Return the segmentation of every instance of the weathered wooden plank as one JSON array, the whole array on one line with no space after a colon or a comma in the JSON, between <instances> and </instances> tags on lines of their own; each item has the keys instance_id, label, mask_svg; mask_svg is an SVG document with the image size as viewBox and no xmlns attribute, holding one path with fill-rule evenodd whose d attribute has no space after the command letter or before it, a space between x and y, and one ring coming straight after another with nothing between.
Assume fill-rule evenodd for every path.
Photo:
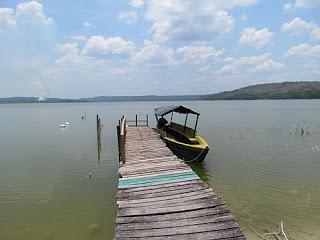
<instances>
[{"instance_id":1,"label":"weathered wooden plank","mask_svg":"<svg viewBox=\"0 0 320 240\"><path fill-rule=\"evenodd\" d=\"M190 201L190 203L176 206L169 206L154 208L146 208L142 207L138 208L119 208L118 212L118 216L136 216L143 215L158 214L162 214L180 212L192 210L201 209L212 207L219 205L225 204L224 200L221 198L211 198L210 200L206 200Z\"/></svg>"},{"instance_id":2,"label":"weathered wooden plank","mask_svg":"<svg viewBox=\"0 0 320 240\"><path fill-rule=\"evenodd\" d=\"M162 172L162 174L168 170L173 170L171 171L178 170L188 170L190 169L186 166L179 164L179 165L177 164L173 165L162 165L164 166L158 165L158 167L153 168L150 166L139 169L140 168L128 169L119 169L119 173L129 175L144 175L140 173L146 172L144 173L151 172Z\"/></svg>"},{"instance_id":3,"label":"weathered wooden plank","mask_svg":"<svg viewBox=\"0 0 320 240\"><path fill-rule=\"evenodd\" d=\"M201 191L209 189L212 190L207 186L203 186L199 184L199 185L190 186L190 185L173 186L161 189L155 188L157 189L150 189L132 192L130 191L127 192L125 191L118 192L117 197L118 200L122 200L124 199L131 200L128 198L132 197L133 200L136 196L139 199L150 198L151 196L156 197L156 195L159 197L164 197L168 196L168 197L176 195L187 194L191 193L191 194L195 193L196 195L198 191Z\"/></svg>"},{"instance_id":4,"label":"weathered wooden plank","mask_svg":"<svg viewBox=\"0 0 320 240\"><path fill-rule=\"evenodd\" d=\"M151 190L159 189L171 189L169 188L177 189L180 187L191 187L195 185L199 185L206 186L208 185L202 181L198 179L193 179L195 180L189 180L177 182L168 183L153 185L138 187L133 187L124 189L120 189L119 188L118 193L125 192L127 193L132 192Z\"/></svg>"},{"instance_id":5,"label":"weathered wooden plank","mask_svg":"<svg viewBox=\"0 0 320 240\"><path fill-rule=\"evenodd\" d=\"M139 199L155 197L160 197L177 195L185 193L196 192L200 190L208 189L210 187L198 185L197 186L180 188L178 189L165 189L157 191L158 190L150 190L142 192L129 193L127 194L123 192L121 193L117 196L119 200L127 198L128 200L131 199Z\"/></svg>"},{"instance_id":6,"label":"weathered wooden plank","mask_svg":"<svg viewBox=\"0 0 320 240\"><path fill-rule=\"evenodd\" d=\"M234 228L236 229L232 229L217 231L212 234L212 232L196 233L186 234L182 234L170 236L163 236L143 237L143 240L173 240L177 239L192 240L238 240L244 240L246 239L241 232L239 228ZM139 239L139 236L138 238L130 237L119 237L121 238L116 238L119 239L123 240L134 239Z\"/></svg>"},{"instance_id":7,"label":"weathered wooden plank","mask_svg":"<svg viewBox=\"0 0 320 240\"><path fill-rule=\"evenodd\" d=\"M194 218L188 218L176 220L169 221L153 222L131 223L127 223L119 224L117 225L116 230L124 231L127 230L135 230L156 229L171 228L175 227L192 226L197 225L218 223L224 222L235 221L232 215L228 213L227 213L214 217L211 216L211 215Z\"/></svg>"},{"instance_id":8,"label":"weathered wooden plank","mask_svg":"<svg viewBox=\"0 0 320 240\"><path fill-rule=\"evenodd\" d=\"M125 199L117 201L120 202L118 203L123 202L132 204L136 203L137 204L148 203L152 203L156 202L172 200L176 199L181 201L186 200L190 198L200 197L207 196L215 196L215 193L209 188L206 189L192 192L184 193L176 195L162 196L150 198L142 198L135 200L136 199L130 200L125 198Z\"/></svg>"},{"instance_id":9,"label":"weathered wooden plank","mask_svg":"<svg viewBox=\"0 0 320 240\"><path fill-rule=\"evenodd\" d=\"M178 164L159 164L154 167L150 166L151 165L142 167L141 168L137 167L129 169L127 168L119 169L119 172L122 174L133 174L152 172L162 172L162 174L168 170L178 170L182 169L185 170L189 170L189 167L186 166L180 163L176 163Z\"/></svg>"},{"instance_id":10,"label":"weathered wooden plank","mask_svg":"<svg viewBox=\"0 0 320 240\"><path fill-rule=\"evenodd\" d=\"M166 165L172 164L170 165L179 164L185 165L183 162L170 157L171 158L163 158L153 159L149 159L142 161L128 162L120 168L125 169L131 169L135 167L140 167L149 166L149 168L152 162L152 165L161 165L168 164Z\"/></svg>"},{"instance_id":11,"label":"weathered wooden plank","mask_svg":"<svg viewBox=\"0 0 320 240\"><path fill-rule=\"evenodd\" d=\"M184 219L195 218L206 216L212 216L213 218L219 215L227 213L231 213L230 212L226 207L225 205L216 205L218 206L202 209L192 210L183 212L173 213L158 215L135 216L133 216L117 217L116 222L119 223L134 223L153 222L172 221Z\"/></svg>"},{"instance_id":12,"label":"weathered wooden plank","mask_svg":"<svg viewBox=\"0 0 320 240\"><path fill-rule=\"evenodd\" d=\"M207 196L201 198L195 199L197 198L192 198L189 200L185 200L184 202L178 201L176 199L165 201L158 202L156 205L152 203L131 204L129 203L124 202L123 201L121 205L119 205L119 209L130 209L139 211L139 209L148 209L149 212L153 212L157 213L157 210L154 209L163 209L158 213L164 213L166 208L168 208L168 212L172 212L170 208L177 207L196 204L200 205L201 204L206 205L204 204L215 202L215 201L218 197Z\"/></svg>"},{"instance_id":13,"label":"weathered wooden plank","mask_svg":"<svg viewBox=\"0 0 320 240\"><path fill-rule=\"evenodd\" d=\"M141 237L141 238L145 237L168 236L172 236L172 235L192 233L192 234L196 233L211 232L212 235L217 235L221 236L221 234L216 234L216 231L223 230L236 229L239 227L237 223L233 222L223 222L221 223L219 222L214 224L210 223L205 223L200 226L196 225L178 227L170 228L172 227L157 229L150 229L128 230L119 230L116 232L116 236L119 237L130 237L128 236L137 237ZM231 236L238 236L232 232ZM222 235L224 234L221 231Z\"/></svg>"},{"instance_id":14,"label":"weathered wooden plank","mask_svg":"<svg viewBox=\"0 0 320 240\"><path fill-rule=\"evenodd\" d=\"M152 169L147 169L144 171L139 171L129 172L131 171L119 172L119 174L123 177L121 178L136 177L140 177L144 176L146 177L151 175L160 174L160 175L163 174L164 170L167 173L174 173L178 170L179 171L189 170L188 169L187 167L174 167L170 168L166 168Z\"/></svg>"},{"instance_id":15,"label":"weathered wooden plank","mask_svg":"<svg viewBox=\"0 0 320 240\"><path fill-rule=\"evenodd\" d=\"M138 178L145 177L149 177L160 176L164 174L172 174L185 172L189 172L190 170L187 168L178 168L176 169L172 169L165 171L149 172L144 173L146 174L140 173L131 173L133 174L128 173L127 175L121 176L123 177L119 180L125 179ZM193 176L197 179L199 179L199 177L195 175ZM156 184L158 184L162 183L162 181L158 181L160 182Z\"/></svg>"},{"instance_id":16,"label":"weathered wooden plank","mask_svg":"<svg viewBox=\"0 0 320 240\"><path fill-rule=\"evenodd\" d=\"M180 160L174 156L170 155L171 156L166 156L150 158L149 156L145 156L147 157L144 159L138 159L132 158L129 156L127 156L128 160L125 165L122 166L124 167L129 166L133 166L143 164L158 163L163 162L167 162L176 161L184 163L182 162L184 161Z\"/></svg>"},{"instance_id":17,"label":"weathered wooden plank","mask_svg":"<svg viewBox=\"0 0 320 240\"><path fill-rule=\"evenodd\" d=\"M150 175L147 177L141 176L120 178L119 181L119 183L129 181L133 181L133 180L137 181L140 180L153 178L156 179L161 179L165 178L165 175L176 176L188 175L199 176L195 174L194 173L194 172L189 169L184 169L186 170L177 170L170 173L162 172L163 173L158 173Z\"/></svg>"},{"instance_id":18,"label":"weathered wooden plank","mask_svg":"<svg viewBox=\"0 0 320 240\"><path fill-rule=\"evenodd\" d=\"M168 156L168 157L173 155L171 151L167 149L167 150L149 151L142 152L140 151L129 152L128 155L128 157L135 160L136 161L142 160L150 158L155 158L161 156L163 157Z\"/></svg>"},{"instance_id":19,"label":"weathered wooden plank","mask_svg":"<svg viewBox=\"0 0 320 240\"><path fill-rule=\"evenodd\" d=\"M129 201L118 201L117 203L119 207L119 208L132 207L146 207L155 206L159 207L170 206L175 206L181 204L188 204L192 201L198 200L197 203L201 200L208 199L214 196L212 193L204 193L202 194L197 194L189 196L183 197L179 197L179 195L177 195L173 198L165 200L159 197L150 199L150 201L139 202L139 200L135 202ZM157 201L152 201L154 199L160 199ZM142 200L147 200L145 199L139 199Z\"/></svg>"},{"instance_id":20,"label":"weathered wooden plank","mask_svg":"<svg viewBox=\"0 0 320 240\"><path fill-rule=\"evenodd\" d=\"M170 175L173 174L192 174L192 172L194 172L189 169L185 170L178 170L173 173L170 173ZM119 181L128 180L141 179L144 177L138 176L136 177L131 177L123 178L119 179ZM168 173L164 172L160 174L153 174L152 176L148 176L148 177L152 177L159 176L161 177L159 177L160 179L163 178L160 176L166 175L168 175Z\"/></svg>"}]
</instances>

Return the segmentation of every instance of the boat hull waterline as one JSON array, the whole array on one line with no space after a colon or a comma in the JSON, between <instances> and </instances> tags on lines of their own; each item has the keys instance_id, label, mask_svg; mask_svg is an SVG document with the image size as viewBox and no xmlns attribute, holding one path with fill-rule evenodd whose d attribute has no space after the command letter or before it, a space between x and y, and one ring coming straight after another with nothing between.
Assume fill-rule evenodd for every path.
<instances>
[{"instance_id":1,"label":"boat hull waterline","mask_svg":"<svg viewBox=\"0 0 320 240\"><path fill-rule=\"evenodd\" d=\"M203 148L194 146L192 145L182 144L171 139L166 137L162 137L162 139L173 153L178 157L185 161L186 162L194 163L198 163L203 162L206 156L209 151L209 147L207 146Z\"/></svg>"}]
</instances>

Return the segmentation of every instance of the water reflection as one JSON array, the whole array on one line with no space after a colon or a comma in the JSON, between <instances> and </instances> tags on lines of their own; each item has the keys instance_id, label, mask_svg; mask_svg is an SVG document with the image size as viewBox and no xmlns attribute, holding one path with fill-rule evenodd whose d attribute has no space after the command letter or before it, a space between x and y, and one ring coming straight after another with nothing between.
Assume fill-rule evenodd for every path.
<instances>
[{"instance_id":1,"label":"water reflection","mask_svg":"<svg viewBox=\"0 0 320 240\"><path fill-rule=\"evenodd\" d=\"M201 162L203 163L190 163L189 166L199 175L201 179L207 183L209 182L210 175L205 162Z\"/></svg>"},{"instance_id":2,"label":"water reflection","mask_svg":"<svg viewBox=\"0 0 320 240\"><path fill-rule=\"evenodd\" d=\"M99 133L97 133L97 156L99 164L101 160L102 143L101 145L101 134Z\"/></svg>"}]
</instances>

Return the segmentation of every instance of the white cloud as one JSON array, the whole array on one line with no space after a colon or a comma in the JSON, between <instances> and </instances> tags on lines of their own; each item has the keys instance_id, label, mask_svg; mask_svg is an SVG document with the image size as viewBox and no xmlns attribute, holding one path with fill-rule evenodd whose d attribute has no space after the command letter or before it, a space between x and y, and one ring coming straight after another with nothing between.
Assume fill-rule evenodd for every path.
<instances>
[{"instance_id":1,"label":"white cloud","mask_svg":"<svg viewBox=\"0 0 320 240\"><path fill-rule=\"evenodd\" d=\"M320 1L318 0L296 0L296 1L294 5L295 7L308 8L312 8L320 6Z\"/></svg>"},{"instance_id":2,"label":"white cloud","mask_svg":"<svg viewBox=\"0 0 320 240\"><path fill-rule=\"evenodd\" d=\"M242 57L237 59L236 59L229 57L225 59L225 65L220 69L215 72L217 74L221 74L232 73L237 71L241 69L240 68L244 66L257 65L262 63L269 59L271 55L270 53L269 53L257 56Z\"/></svg>"},{"instance_id":3,"label":"white cloud","mask_svg":"<svg viewBox=\"0 0 320 240\"><path fill-rule=\"evenodd\" d=\"M306 70L316 70L320 71L320 62L318 61L312 60L308 62L306 62L303 66L303 68Z\"/></svg>"},{"instance_id":4,"label":"white cloud","mask_svg":"<svg viewBox=\"0 0 320 240\"><path fill-rule=\"evenodd\" d=\"M243 14L240 18L240 20L245 22L246 20L247 22L248 18L246 14Z\"/></svg>"},{"instance_id":5,"label":"white cloud","mask_svg":"<svg viewBox=\"0 0 320 240\"><path fill-rule=\"evenodd\" d=\"M138 18L138 14L137 11L123 11L121 12L120 12L118 16L119 20L123 21L128 24L131 24L136 22Z\"/></svg>"},{"instance_id":6,"label":"white cloud","mask_svg":"<svg viewBox=\"0 0 320 240\"><path fill-rule=\"evenodd\" d=\"M48 25L53 23L53 18L46 16L44 12L43 5L36 1L32 1L30 2L24 2L17 5L16 9L8 8L0 8L0 30L10 29L14 29L18 26L23 27L28 27L38 25Z\"/></svg>"},{"instance_id":7,"label":"white cloud","mask_svg":"<svg viewBox=\"0 0 320 240\"><path fill-rule=\"evenodd\" d=\"M136 8L140 7L144 5L144 0L131 0L130 3L131 6L135 8Z\"/></svg>"},{"instance_id":8,"label":"white cloud","mask_svg":"<svg viewBox=\"0 0 320 240\"><path fill-rule=\"evenodd\" d=\"M125 75L131 72L132 70L131 68L125 67L119 67L121 68L116 68L110 69L110 74L117 75L117 76L121 75Z\"/></svg>"},{"instance_id":9,"label":"white cloud","mask_svg":"<svg viewBox=\"0 0 320 240\"><path fill-rule=\"evenodd\" d=\"M82 41L86 41L87 39L87 37L82 35L77 35L69 37L70 40L73 41L79 42Z\"/></svg>"},{"instance_id":10,"label":"white cloud","mask_svg":"<svg viewBox=\"0 0 320 240\"><path fill-rule=\"evenodd\" d=\"M186 42L195 41L205 41L210 40L219 35L227 33L233 30L235 20L233 16L232 16L226 11L236 6L248 6L257 2L254 0L234 0L218 1L196 0L188 0L190 1L180 0L173 1L169 0L150 0L148 3L145 19L150 21L152 24L151 32L153 33L153 40L157 42L174 41Z\"/></svg>"},{"instance_id":11,"label":"white cloud","mask_svg":"<svg viewBox=\"0 0 320 240\"><path fill-rule=\"evenodd\" d=\"M255 48L260 48L265 46L265 45L269 43L274 33L268 30L270 29L264 28L260 30L256 30L255 28L249 27L251 28L245 28L242 32L242 34L239 40L239 44L242 45L251 45L257 47Z\"/></svg>"},{"instance_id":12,"label":"white cloud","mask_svg":"<svg viewBox=\"0 0 320 240\"><path fill-rule=\"evenodd\" d=\"M16 10L16 18L23 23L32 21L35 22L43 24L49 24L53 23L53 21L51 17L47 17L44 12L43 9L43 5L36 1L33 1L29 2L24 2L17 5Z\"/></svg>"},{"instance_id":13,"label":"white cloud","mask_svg":"<svg viewBox=\"0 0 320 240\"><path fill-rule=\"evenodd\" d=\"M174 64L175 62L175 57L174 59L175 52L174 50L170 48L162 47L160 45L156 44L149 40L145 40L144 42L144 46L132 59L134 64L151 64L155 65L164 64Z\"/></svg>"},{"instance_id":14,"label":"white cloud","mask_svg":"<svg viewBox=\"0 0 320 240\"><path fill-rule=\"evenodd\" d=\"M229 15L227 11L221 10L222 11L218 11L213 17L213 26L214 32L221 33L223 33L221 34L227 33L233 30L235 19L231 16Z\"/></svg>"},{"instance_id":15,"label":"white cloud","mask_svg":"<svg viewBox=\"0 0 320 240\"><path fill-rule=\"evenodd\" d=\"M186 63L197 64L212 60L213 60L219 57L224 53L224 49L220 50L216 50L214 47L201 45L197 46L198 45L187 45L189 46L184 46L176 50L177 55L179 55L182 57L181 62Z\"/></svg>"},{"instance_id":16,"label":"white cloud","mask_svg":"<svg viewBox=\"0 0 320 240\"><path fill-rule=\"evenodd\" d=\"M14 10L10 8L0 8L0 30L3 29L14 29L16 26L16 21L14 15Z\"/></svg>"},{"instance_id":17,"label":"white cloud","mask_svg":"<svg viewBox=\"0 0 320 240\"><path fill-rule=\"evenodd\" d=\"M200 68L199 67L199 72L203 72L201 73L206 72L210 69L210 65L206 65L204 66Z\"/></svg>"},{"instance_id":18,"label":"white cloud","mask_svg":"<svg viewBox=\"0 0 320 240\"><path fill-rule=\"evenodd\" d=\"M320 40L320 27L318 26L313 22L312 21L308 22L303 20L298 17L296 17L296 18L289 22L283 24L281 29L282 31L290 33L292 36L300 34L305 33L309 34L312 40Z\"/></svg>"},{"instance_id":19,"label":"white cloud","mask_svg":"<svg viewBox=\"0 0 320 240\"><path fill-rule=\"evenodd\" d=\"M311 33L311 35L312 39L316 40L320 40L320 27L316 27L318 28L313 29Z\"/></svg>"},{"instance_id":20,"label":"white cloud","mask_svg":"<svg viewBox=\"0 0 320 240\"><path fill-rule=\"evenodd\" d=\"M320 1L318 0L297 0L293 3L289 2L284 4L284 10L290 10L296 8L315 8L320 6Z\"/></svg>"},{"instance_id":21,"label":"white cloud","mask_svg":"<svg viewBox=\"0 0 320 240\"><path fill-rule=\"evenodd\" d=\"M94 25L90 22L86 21L83 23L83 26L86 28L88 28Z\"/></svg>"},{"instance_id":22,"label":"white cloud","mask_svg":"<svg viewBox=\"0 0 320 240\"><path fill-rule=\"evenodd\" d=\"M292 47L289 49L287 51L284 55L284 57L292 56L305 57L320 57L320 45L318 45L312 46L306 43L304 43L297 46Z\"/></svg>"},{"instance_id":23,"label":"white cloud","mask_svg":"<svg viewBox=\"0 0 320 240\"><path fill-rule=\"evenodd\" d=\"M80 55L80 52L76 43L68 43L64 44L59 44L57 45L57 49L65 55L56 61L57 64L61 66L67 66L78 65L84 62L84 57Z\"/></svg>"},{"instance_id":24,"label":"white cloud","mask_svg":"<svg viewBox=\"0 0 320 240\"><path fill-rule=\"evenodd\" d=\"M252 72L272 72L280 70L284 68L285 67L284 64L277 62L272 59L268 59L247 71Z\"/></svg>"},{"instance_id":25,"label":"white cloud","mask_svg":"<svg viewBox=\"0 0 320 240\"><path fill-rule=\"evenodd\" d=\"M55 39L53 28L53 19L45 14L45 10L43 5L36 1L15 1L20 3L11 8L0 8L0 57L0 70L2 78L2 82L0 88L2 94L6 92L11 95L22 95L27 94L34 95L38 94L38 90L42 91L41 86L36 84L43 77L40 77L41 73L52 66L52 58L54 47L52 43ZM0 5L2 5L3 1L1 1ZM11 91L11 86L13 86Z\"/></svg>"},{"instance_id":26,"label":"white cloud","mask_svg":"<svg viewBox=\"0 0 320 240\"><path fill-rule=\"evenodd\" d=\"M58 50L64 53L77 53L78 51L77 43L67 43L65 44L57 44L57 46L56 46Z\"/></svg>"},{"instance_id":27,"label":"white cloud","mask_svg":"<svg viewBox=\"0 0 320 240\"><path fill-rule=\"evenodd\" d=\"M291 3L286 3L283 5L283 9L286 10L291 10L289 9L293 8L293 4Z\"/></svg>"},{"instance_id":28,"label":"white cloud","mask_svg":"<svg viewBox=\"0 0 320 240\"><path fill-rule=\"evenodd\" d=\"M83 54L93 56L100 56L113 54L114 55L128 55L132 54L135 48L135 46L133 42L123 40L123 39L119 37L115 37L105 38L102 36L96 35L98 36L93 36L88 39L82 52Z\"/></svg>"},{"instance_id":29,"label":"white cloud","mask_svg":"<svg viewBox=\"0 0 320 240\"><path fill-rule=\"evenodd\" d=\"M290 33L294 35L301 33L305 31L309 31L315 28L316 28L316 24L312 22L307 22L303 20L298 17L297 17L292 20L292 21L284 23L281 28L282 31Z\"/></svg>"}]
</instances>

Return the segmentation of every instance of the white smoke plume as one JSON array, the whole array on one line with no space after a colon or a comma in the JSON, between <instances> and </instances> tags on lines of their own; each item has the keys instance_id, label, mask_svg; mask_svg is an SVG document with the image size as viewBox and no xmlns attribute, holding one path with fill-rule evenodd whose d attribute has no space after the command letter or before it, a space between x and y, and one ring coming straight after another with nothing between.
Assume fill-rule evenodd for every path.
<instances>
[{"instance_id":1,"label":"white smoke plume","mask_svg":"<svg viewBox=\"0 0 320 240\"><path fill-rule=\"evenodd\" d=\"M40 94L38 100L39 101L43 101L47 100L47 99L49 95L48 80L49 82L50 77L52 77L50 73L51 73L50 71L46 71L40 75L39 82Z\"/></svg>"}]
</instances>

